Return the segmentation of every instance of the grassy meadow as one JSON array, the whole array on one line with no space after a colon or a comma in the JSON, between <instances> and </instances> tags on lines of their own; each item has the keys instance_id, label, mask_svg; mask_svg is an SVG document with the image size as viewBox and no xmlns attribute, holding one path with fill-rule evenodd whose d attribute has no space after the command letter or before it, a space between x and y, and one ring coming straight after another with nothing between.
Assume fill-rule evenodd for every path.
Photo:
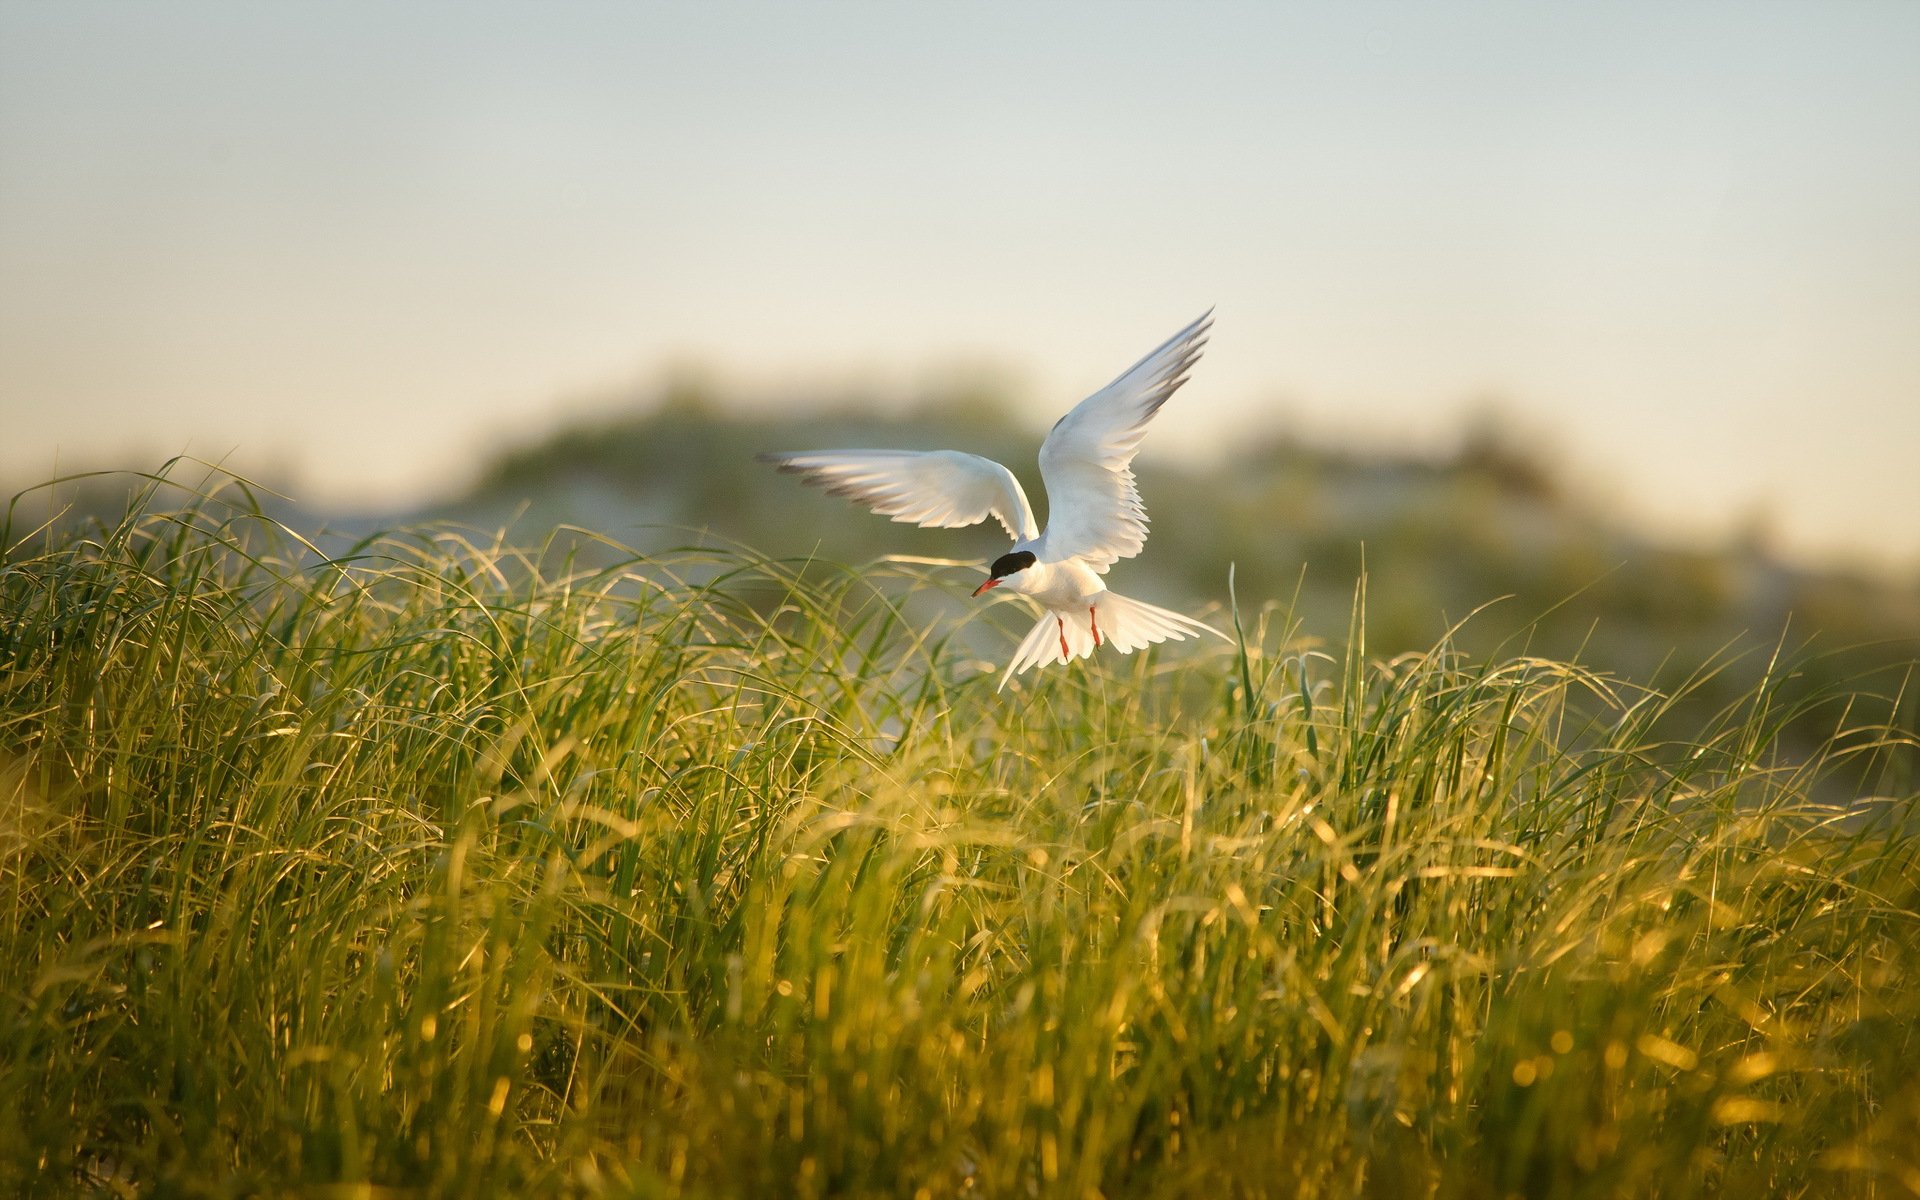
<instances>
[{"instance_id":1,"label":"grassy meadow","mask_svg":"<svg viewBox=\"0 0 1920 1200\"><path fill-rule=\"evenodd\" d=\"M889 561L852 567L707 550L575 558L441 526L404 529L324 552L231 489L181 508L152 502L92 528L8 529L0 574L0 1192L12 1195L1314 1197L1902 1196L1920 1194L1920 854L1912 699L1898 670L1877 700L1799 686L1820 663L1763 655L1730 703L1696 704L1730 666L1709 658L1661 688L1521 650L1467 654L1450 635L1415 653L1369 653L1365 577L1341 626L1311 628L1261 595L1210 616L1238 635L994 683L1025 611L921 620L917 599L973 586L974 569ZM1810 750L1781 741L1816 709L1838 733Z\"/></svg>"}]
</instances>

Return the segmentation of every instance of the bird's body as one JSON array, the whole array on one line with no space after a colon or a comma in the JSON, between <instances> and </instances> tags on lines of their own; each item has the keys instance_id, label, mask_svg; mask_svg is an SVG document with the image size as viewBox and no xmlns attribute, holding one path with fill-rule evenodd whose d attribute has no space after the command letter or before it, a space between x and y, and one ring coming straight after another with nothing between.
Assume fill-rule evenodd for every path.
<instances>
[{"instance_id":1,"label":"bird's body","mask_svg":"<svg viewBox=\"0 0 1920 1200\"><path fill-rule=\"evenodd\" d=\"M974 594L997 588L1029 597L1045 610L1040 622L1021 644L1000 683L1032 666L1071 661L1106 643L1122 653L1159 641L1219 632L1199 621L1109 592L1102 577L1115 561L1138 554L1146 539L1146 516L1130 466L1148 422L1180 385L1205 344L1211 313L1202 317L1059 419L1042 445L1038 458L1049 501L1049 524L1042 532L1018 480L1001 463L959 451L841 450L765 454L761 458L898 521L929 527L958 527L995 517L1015 540Z\"/></svg>"},{"instance_id":2,"label":"bird's body","mask_svg":"<svg viewBox=\"0 0 1920 1200\"><path fill-rule=\"evenodd\" d=\"M1049 562L1044 537L1029 546L1016 545L1015 550L1028 549L1035 554L1036 560L1031 566L1005 577L996 586L1031 598L1050 611L1074 612L1097 604L1098 597L1107 590L1104 580L1080 559L1071 557Z\"/></svg>"}]
</instances>

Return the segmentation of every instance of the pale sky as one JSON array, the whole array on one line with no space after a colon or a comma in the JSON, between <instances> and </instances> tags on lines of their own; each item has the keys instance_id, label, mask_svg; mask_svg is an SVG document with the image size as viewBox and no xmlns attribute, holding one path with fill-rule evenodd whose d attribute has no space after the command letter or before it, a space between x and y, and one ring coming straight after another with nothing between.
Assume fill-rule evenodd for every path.
<instances>
[{"instance_id":1,"label":"pale sky","mask_svg":"<svg viewBox=\"0 0 1920 1200\"><path fill-rule=\"evenodd\" d=\"M1219 306L1214 345L1147 452L1202 453L1255 427L1407 445L1447 438L1490 397L1627 515L1686 535L1723 531L1760 510L1797 550L1920 567L1920 4L699 4L62 4L0 0L0 478L18 482L103 462L151 465L179 451L297 470L299 496L316 504L405 502L447 489L506 436L535 433L586 401L696 364L763 394L790 382L905 394L948 371L991 363L1009 374L1039 428L1209 305Z\"/></svg>"}]
</instances>

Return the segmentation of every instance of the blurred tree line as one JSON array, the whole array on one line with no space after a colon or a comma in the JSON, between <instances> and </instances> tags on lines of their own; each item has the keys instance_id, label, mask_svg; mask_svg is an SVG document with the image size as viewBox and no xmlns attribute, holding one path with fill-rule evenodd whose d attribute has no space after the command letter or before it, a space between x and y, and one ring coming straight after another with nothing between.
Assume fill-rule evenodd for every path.
<instances>
[{"instance_id":1,"label":"blurred tree line","mask_svg":"<svg viewBox=\"0 0 1920 1200\"><path fill-rule=\"evenodd\" d=\"M1242 612L1278 602L1309 645L1341 642L1364 574L1367 650L1378 658L1427 650L1458 623L1452 647L1474 657L1526 654L1576 661L1631 682L1670 690L1704 673L1679 712L1697 717L1751 698L1764 674L1780 677L1771 697L1792 715L1787 744L1820 745L1839 723L1920 725L1908 676L1920 659L1920 581L1812 568L1779 557L1751 535L1716 547L1666 543L1618 521L1560 485L1553 467L1492 421L1480 421L1452 450L1438 455L1378 454L1310 445L1276 435L1230 447L1220 461L1197 466L1146 446L1135 466L1153 526L1144 554L1114 567L1115 590L1191 611L1227 602L1229 563ZM318 544L337 547L372 529L427 519L507 532L508 540L586 565L619 556L609 545L553 530L574 525L648 554L691 545L741 545L772 556L857 564L892 554L988 562L1008 545L996 523L958 530L922 530L888 521L754 461L760 451L850 447L963 448L1005 462L1021 480L1044 524L1046 499L1034 458L1042 431L1025 425L991 392L938 396L904 413L859 404L741 409L690 385L630 412L576 423L533 443L499 452L462 491L410 513L332 517ZM62 489L69 515L110 515L126 495L124 478ZM265 500L265 508L304 532L316 527L315 515ZM1861 786L1892 791L1912 783L1864 768ZM14 536L32 526L15 513Z\"/></svg>"}]
</instances>

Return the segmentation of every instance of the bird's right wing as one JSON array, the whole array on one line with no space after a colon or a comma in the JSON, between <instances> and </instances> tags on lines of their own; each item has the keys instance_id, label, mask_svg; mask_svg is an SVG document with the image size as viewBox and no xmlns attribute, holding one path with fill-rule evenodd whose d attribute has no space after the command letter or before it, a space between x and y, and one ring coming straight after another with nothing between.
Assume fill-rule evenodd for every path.
<instances>
[{"instance_id":1,"label":"bird's right wing","mask_svg":"<svg viewBox=\"0 0 1920 1200\"><path fill-rule=\"evenodd\" d=\"M1032 509L1018 481L1006 467L985 457L949 450L927 452L855 449L761 454L758 458L834 494L846 497L896 521L928 527L963 527L994 516L1015 539L1030 540L1039 536Z\"/></svg>"},{"instance_id":2,"label":"bird's right wing","mask_svg":"<svg viewBox=\"0 0 1920 1200\"><path fill-rule=\"evenodd\" d=\"M1039 461L1049 503L1048 550L1050 558L1078 557L1097 572L1105 573L1115 561L1138 554L1146 542L1147 518L1130 466L1149 421L1181 385L1204 347L1211 324L1211 309L1106 386L1079 403L1057 422L1040 449Z\"/></svg>"}]
</instances>

